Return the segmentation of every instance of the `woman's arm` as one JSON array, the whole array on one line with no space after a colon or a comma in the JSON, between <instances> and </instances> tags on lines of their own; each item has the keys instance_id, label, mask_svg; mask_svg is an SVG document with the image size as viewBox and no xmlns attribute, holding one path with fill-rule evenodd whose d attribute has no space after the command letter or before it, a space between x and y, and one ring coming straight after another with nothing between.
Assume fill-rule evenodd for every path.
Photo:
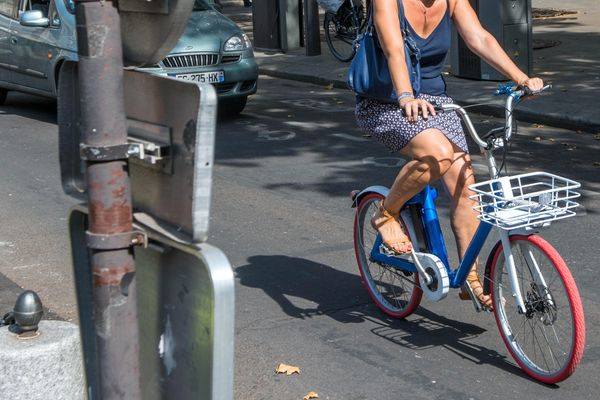
<instances>
[{"instance_id":1,"label":"woman's arm","mask_svg":"<svg viewBox=\"0 0 600 400\"><path fill-rule=\"evenodd\" d=\"M479 56L494 68L518 84L526 86L533 90L537 90L543 88L543 81L538 78L529 78L524 72L519 69L492 35L482 27L480 22L475 12L471 6L468 0L452 0L450 3L452 8L451 14L458 32L465 42L469 49Z\"/></svg>"},{"instance_id":2,"label":"woman's arm","mask_svg":"<svg viewBox=\"0 0 600 400\"><path fill-rule=\"evenodd\" d=\"M384 53L387 59L391 77L396 93L400 96L408 92L411 96L400 99L399 104L404 110L409 120L416 120L418 116L418 112L420 109L425 119L429 113L435 116L435 111L432 105L423 100L418 100L414 99L413 90L410 81L405 57L404 44L403 38L401 33L397 0L377 0L373 2L373 19L378 38Z\"/></svg>"}]
</instances>

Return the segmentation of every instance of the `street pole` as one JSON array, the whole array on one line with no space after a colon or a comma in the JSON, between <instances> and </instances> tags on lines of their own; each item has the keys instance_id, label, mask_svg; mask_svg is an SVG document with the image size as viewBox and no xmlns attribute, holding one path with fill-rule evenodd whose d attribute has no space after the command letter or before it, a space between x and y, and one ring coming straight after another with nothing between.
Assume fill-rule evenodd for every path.
<instances>
[{"instance_id":1,"label":"street pole","mask_svg":"<svg viewBox=\"0 0 600 400\"><path fill-rule=\"evenodd\" d=\"M321 54L320 37L319 11L317 0L304 0L304 8L303 12L304 18L304 30L305 38L304 43L306 56L315 56Z\"/></svg>"},{"instance_id":2,"label":"street pole","mask_svg":"<svg viewBox=\"0 0 600 400\"><path fill-rule=\"evenodd\" d=\"M141 400L139 356L139 346L136 299L135 268L131 246L134 235L132 231L132 204L127 162L127 127L124 109L122 45L118 9L111 2L88 0L78 0L76 13L79 62L79 82L81 105L81 154L86 163L89 223L86 239L89 250L93 281L94 316L98 388L102 400L116 399Z\"/></svg>"}]
</instances>

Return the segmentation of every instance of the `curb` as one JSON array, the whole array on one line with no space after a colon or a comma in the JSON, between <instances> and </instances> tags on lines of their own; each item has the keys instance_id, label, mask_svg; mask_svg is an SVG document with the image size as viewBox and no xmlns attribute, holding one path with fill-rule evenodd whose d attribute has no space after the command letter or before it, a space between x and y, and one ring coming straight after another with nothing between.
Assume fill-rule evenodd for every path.
<instances>
[{"instance_id":1,"label":"curb","mask_svg":"<svg viewBox=\"0 0 600 400\"><path fill-rule=\"evenodd\" d=\"M316 76L312 76L299 73L294 73L270 69L270 68L259 65L259 74L261 74L277 78L297 81L319 85L332 85L336 88L349 90L347 85L345 81L336 79L333 80Z\"/></svg>"}]
</instances>

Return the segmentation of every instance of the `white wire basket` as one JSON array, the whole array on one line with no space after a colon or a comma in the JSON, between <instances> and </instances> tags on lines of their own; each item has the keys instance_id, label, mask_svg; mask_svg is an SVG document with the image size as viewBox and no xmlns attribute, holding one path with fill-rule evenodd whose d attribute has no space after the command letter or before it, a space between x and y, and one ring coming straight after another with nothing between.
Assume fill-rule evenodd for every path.
<instances>
[{"instance_id":1,"label":"white wire basket","mask_svg":"<svg viewBox=\"0 0 600 400\"><path fill-rule=\"evenodd\" d=\"M574 190L582 186L578 182L545 172L535 172L531 173L503 177L471 185L470 189L476 193L470 197L479 203L474 209L479 212L479 219L502 229L509 230L528 227L537 228L548 225L553 221L577 215L574 210L580 204L572 200L581 195Z\"/></svg>"}]
</instances>

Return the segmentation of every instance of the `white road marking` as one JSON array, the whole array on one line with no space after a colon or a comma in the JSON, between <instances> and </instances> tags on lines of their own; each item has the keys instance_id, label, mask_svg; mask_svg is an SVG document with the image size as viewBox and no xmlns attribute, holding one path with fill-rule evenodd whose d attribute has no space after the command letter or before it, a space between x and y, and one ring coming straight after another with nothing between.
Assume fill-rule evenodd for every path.
<instances>
[{"instance_id":1,"label":"white road marking","mask_svg":"<svg viewBox=\"0 0 600 400\"><path fill-rule=\"evenodd\" d=\"M292 139L296 137L296 133L291 131L267 131L265 132L259 132L257 139L259 141L283 141Z\"/></svg>"},{"instance_id":2,"label":"white road marking","mask_svg":"<svg viewBox=\"0 0 600 400\"><path fill-rule=\"evenodd\" d=\"M289 100L283 100L282 103L290 104L295 106L313 109L326 112L354 112L355 107L344 106L337 104L331 104L330 102L312 99L293 99Z\"/></svg>"},{"instance_id":3,"label":"white road marking","mask_svg":"<svg viewBox=\"0 0 600 400\"><path fill-rule=\"evenodd\" d=\"M370 141L370 140L363 137L354 136L349 134L341 133L335 133L331 135L333 136L349 140L359 142L366 142Z\"/></svg>"}]
</instances>

